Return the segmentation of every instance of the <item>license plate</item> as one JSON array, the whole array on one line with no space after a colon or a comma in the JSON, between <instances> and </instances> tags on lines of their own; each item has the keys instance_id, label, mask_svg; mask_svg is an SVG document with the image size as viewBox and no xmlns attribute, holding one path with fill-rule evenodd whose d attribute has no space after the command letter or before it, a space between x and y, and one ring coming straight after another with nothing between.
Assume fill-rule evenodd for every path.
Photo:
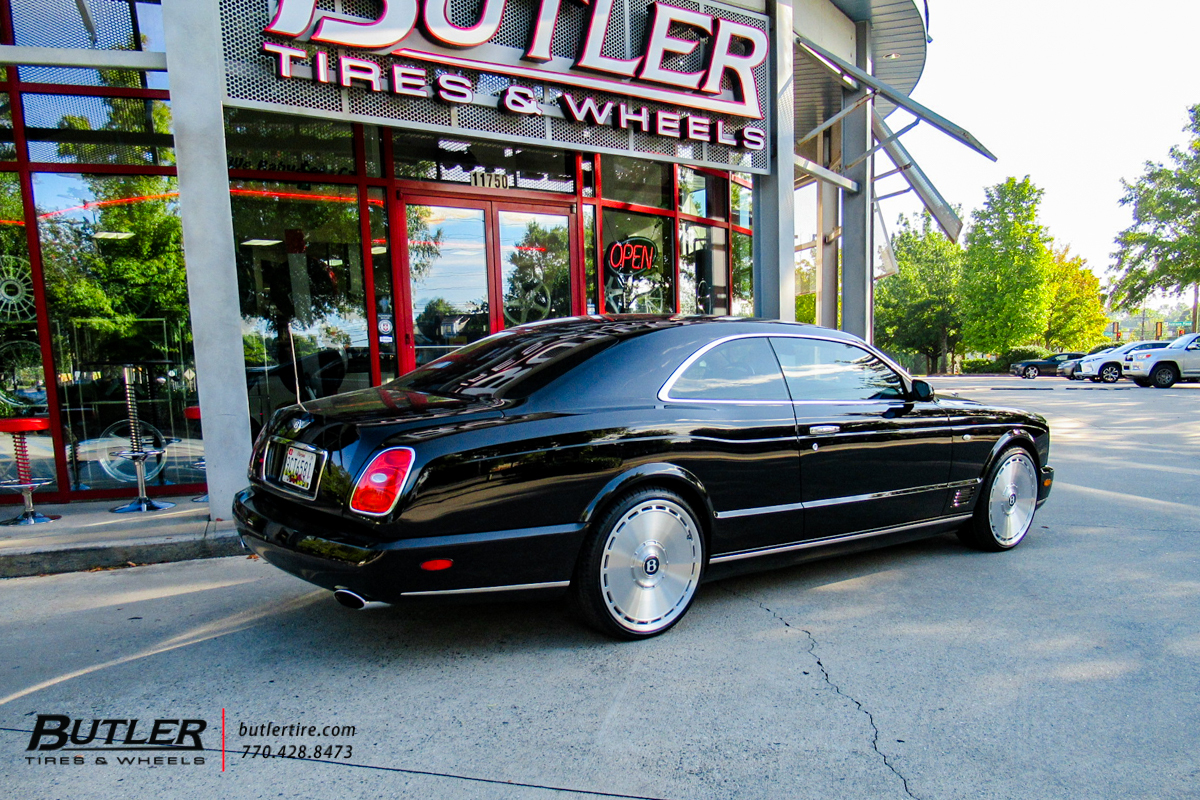
<instances>
[{"instance_id":1,"label":"license plate","mask_svg":"<svg viewBox=\"0 0 1200 800\"><path fill-rule=\"evenodd\" d=\"M314 470L317 463L317 455L313 453L294 447L288 447L284 464L280 474L280 483L306 491L311 491Z\"/></svg>"}]
</instances>

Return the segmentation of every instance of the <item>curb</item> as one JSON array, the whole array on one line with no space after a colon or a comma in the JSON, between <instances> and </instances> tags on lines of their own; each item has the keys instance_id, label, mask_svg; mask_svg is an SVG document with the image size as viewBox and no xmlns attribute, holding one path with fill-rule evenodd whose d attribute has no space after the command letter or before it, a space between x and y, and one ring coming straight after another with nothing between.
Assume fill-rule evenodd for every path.
<instances>
[{"instance_id":1,"label":"curb","mask_svg":"<svg viewBox=\"0 0 1200 800\"><path fill-rule=\"evenodd\" d=\"M0 578L25 577L108 568L212 558L240 555L246 553L235 530L225 530L206 535L111 543L76 547L46 548L32 548L0 554Z\"/></svg>"}]
</instances>

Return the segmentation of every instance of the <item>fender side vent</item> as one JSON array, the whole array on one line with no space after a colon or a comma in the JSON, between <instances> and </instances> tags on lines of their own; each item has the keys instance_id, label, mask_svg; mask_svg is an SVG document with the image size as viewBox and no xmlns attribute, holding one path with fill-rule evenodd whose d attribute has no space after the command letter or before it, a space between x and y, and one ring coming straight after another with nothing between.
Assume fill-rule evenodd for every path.
<instances>
[{"instance_id":1,"label":"fender side vent","mask_svg":"<svg viewBox=\"0 0 1200 800\"><path fill-rule=\"evenodd\" d=\"M974 497L977 486L959 487L955 492L952 504L954 508L960 508L970 504Z\"/></svg>"}]
</instances>

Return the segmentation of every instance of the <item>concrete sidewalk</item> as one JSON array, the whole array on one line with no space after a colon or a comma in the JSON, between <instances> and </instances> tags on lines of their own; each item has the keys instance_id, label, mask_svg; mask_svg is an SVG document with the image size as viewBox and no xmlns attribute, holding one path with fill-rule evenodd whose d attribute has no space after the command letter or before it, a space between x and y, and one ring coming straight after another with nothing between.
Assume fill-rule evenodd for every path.
<instances>
[{"instance_id":1,"label":"concrete sidewalk","mask_svg":"<svg viewBox=\"0 0 1200 800\"><path fill-rule=\"evenodd\" d=\"M109 509L122 504L116 500L56 505L37 505L38 511L48 515L61 515L62 519L39 525L0 527L0 578L18 577L78 571L90 569L177 561L235 555L243 552L231 520L210 521L208 503L195 503L188 497L157 498L176 503L175 507L157 512L114 514ZM20 512L20 505L0 505L0 519L8 519Z\"/></svg>"}]
</instances>

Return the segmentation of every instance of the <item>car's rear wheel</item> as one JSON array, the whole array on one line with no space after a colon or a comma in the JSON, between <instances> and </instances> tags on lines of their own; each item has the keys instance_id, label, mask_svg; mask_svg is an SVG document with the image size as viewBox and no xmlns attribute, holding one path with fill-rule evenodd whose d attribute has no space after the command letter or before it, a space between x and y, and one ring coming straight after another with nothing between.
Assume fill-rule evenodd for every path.
<instances>
[{"instance_id":1,"label":"car's rear wheel","mask_svg":"<svg viewBox=\"0 0 1200 800\"><path fill-rule=\"evenodd\" d=\"M1100 369L1099 378L1102 382L1109 383L1116 383L1121 377L1121 368L1118 364L1110 363L1105 365Z\"/></svg>"},{"instance_id":2,"label":"car's rear wheel","mask_svg":"<svg viewBox=\"0 0 1200 800\"><path fill-rule=\"evenodd\" d=\"M689 609L700 581L705 561L703 534L694 512L683 498L669 490L655 487L634 491L621 498L600 520L582 552L571 590L573 601L584 620L602 632L622 639L641 639L661 634L677 623Z\"/></svg>"},{"instance_id":3,"label":"car's rear wheel","mask_svg":"<svg viewBox=\"0 0 1200 800\"><path fill-rule=\"evenodd\" d=\"M1035 366L1028 366L1023 369L1023 374L1026 379L1035 379L1039 374L1038 368Z\"/></svg>"},{"instance_id":4,"label":"car's rear wheel","mask_svg":"<svg viewBox=\"0 0 1200 800\"><path fill-rule=\"evenodd\" d=\"M1032 526L1037 504L1038 488L1038 470L1029 452L1019 447L1013 447L1003 452L989 472L983 484L984 490L977 504L973 517L959 532L959 536L966 544L981 550L997 552L1011 549L1021 542Z\"/></svg>"},{"instance_id":5,"label":"car's rear wheel","mask_svg":"<svg viewBox=\"0 0 1200 800\"><path fill-rule=\"evenodd\" d=\"M1150 376L1152 383L1155 388L1170 388L1175 384L1179 377L1175 367L1166 363L1155 368Z\"/></svg>"}]
</instances>

